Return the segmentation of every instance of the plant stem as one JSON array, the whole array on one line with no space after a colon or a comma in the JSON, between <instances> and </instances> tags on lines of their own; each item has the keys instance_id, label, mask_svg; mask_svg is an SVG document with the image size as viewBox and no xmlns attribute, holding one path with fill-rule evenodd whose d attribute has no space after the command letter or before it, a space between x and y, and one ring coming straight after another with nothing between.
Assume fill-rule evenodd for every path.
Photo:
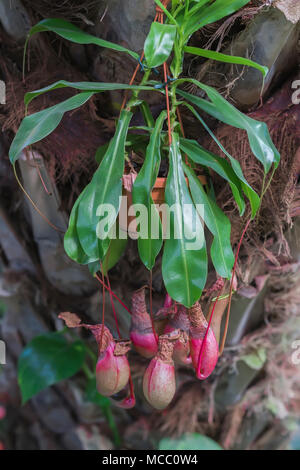
<instances>
[{"instance_id":1,"label":"plant stem","mask_svg":"<svg viewBox=\"0 0 300 470\"><path fill-rule=\"evenodd\" d=\"M99 404L98 405L103 413L107 421L107 423L113 435L113 439L116 446L118 447L121 445L121 441L117 426L112 412L110 403L108 400L108 403L103 405ZM94 380L95 378L95 374L91 371L87 365L88 364L83 364L82 369L88 380Z\"/></svg>"},{"instance_id":2,"label":"plant stem","mask_svg":"<svg viewBox=\"0 0 300 470\"><path fill-rule=\"evenodd\" d=\"M88 379L90 380L94 378L94 374L89 368L85 362L82 366L82 370Z\"/></svg>"},{"instance_id":3,"label":"plant stem","mask_svg":"<svg viewBox=\"0 0 300 470\"><path fill-rule=\"evenodd\" d=\"M95 353L88 347L86 351L88 355L89 355L92 360L94 364L95 365L96 365L97 359L97 357Z\"/></svg>"},{"instance_id":4,"label":"plant stem","mask_svg":"<svg viewBox=\"0 0 300 470\"><path fill-rule=\"evenodd\" d=\"M185 13L186 15L189 9L189 0L186 0L185 7Z\"/></svg>"},{"instance_id":5,"label":"plant stem","mask_svg":"<svg viewBox=\"0 0 300 470\"><path fill-rule=\"evenodd\" d=\"M110 407L107 407L105 411L107 421L110 428L113 434L113 436L114 442L117 447L120 447L121 443L121 439L116 424L112 411Z\"/></svg>"},{"instance_id":6,"label":"plant stem","mask_svg":"<svg viewBox=\"0 0 300 470\"><path fill-rule=\"evenodd\" d=\"M135 107L138 103L138 96L140 91L138 90L137 90L132 93L132 96L128 103L126 107L126 110L131 111L133 107ZM140 83L141 86L145 84L148 80L149 76L151 72L151 69L147 70L146 70L142 79Z\"/></svg>"},{"instance_id":7,"label":"plant stem","mask_svg":"<svg viewBox=\"0 0 300 470\"><path fill-rule=\"evenodd\" d=\"M183 51L183 45L182 38L180 37L175 41L174 51L173 74L175 80L179 77L182 72L183 56L184 52ZM178 104L176 95L177 84L176 81L170 86L171 109L171 131L173 132L176 124L177 118L177 108Z\"/></svg>"}]
</instances>

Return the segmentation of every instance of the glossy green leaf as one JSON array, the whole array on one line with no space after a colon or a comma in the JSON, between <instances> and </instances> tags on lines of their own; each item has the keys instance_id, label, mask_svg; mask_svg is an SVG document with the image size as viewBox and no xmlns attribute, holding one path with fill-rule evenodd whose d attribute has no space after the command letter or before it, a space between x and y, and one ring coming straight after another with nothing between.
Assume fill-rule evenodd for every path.
<instances>
[{"instance_id":1,"label":"glossy green leaf","mask_svg":"<svg viewBox=\"0 0 300 470\"><path fill-rule=\"evenodd\" d=\"M120 199L122 192L122 177L124 170L125 148L125 144L128 128L132 115L129 111L123 110L119 118L115 134L99 167L96 171L91 181L87 187L84 197L79 203L77 227L77 231L81 245L84 251L88 256L103 259L109 246L109 232L116 220L120 206ZM107 220L104 228L106 233L102 233L102 238L97 230L102 215ZM107 215L96 211L110 209L105 205L110 205L111 209Z\"/></svg>"},{"instance_id":2,"label":"glossy green leaf","mask_svg":"<svg viewBox=\"0 0 300 470\"><path fill-rule=\"evenodd\" d=\"M61 37L69 41L79 44L93 44L102 47L114 50L120 52L124 52L128 54L134 58L134 59L138 60L139 56L137 53L117 44L104 40L89 34L83 31L74 25L63 19L57 18L52 18L48 19L45 19L40 22L31 28L29 32L27 42L36 33L49 31L55 33ZM26 53L26 47L25 50Z\"/></svg>"},{"instance_id":3,"label":"glossy green leaf","mask_svg":"<svg viewBox=\"0 0 300 470\"><path fill-rule=\"evenodd\" d=\"M62 334L58 333L50 333L35 337L31 342L27 344L19 358L18 367L18 380L21 390L23 403L47 387L72 376L79 371L82 366L85 359L86 349L84 343L80 341L68 342Z\"/></svg>"},{"instance_id":4,"label":"glossy green leaf","mask_svg":"<svg viewBox=\"0 0 300 470\"><path fill-rule=\"evenodd\" d=\"M207 125L205 122L193 107L187 103L182 103L187 106L201 123L207 131L212 138L217 144L222 151L229 159L233 170L240 181L242 189L248 198L249 199L252 211L252 217L254 217L260 205L260 199L256 192L252 188L248 183L244 176L240 165L238 161L229 154Z\"/></svg>"},{"instance_id":5,"label":"glossy green leaf","mask_svg":"<svg viewBox=\"0 0 300 470\"><path fill-rule=\"evenodd\" d=\"M102 161L108 149L110 142L107 142L106 144L99 146L97 150L95 155L95 159L99 166Z\"/></svg>"},{"instance_id":6,"label":"glossy green leaf","mask_svg":"<svg viewBox=\"0 0 300 470\"><path fill-rule=\"evenodd\" d=\"M214 2L208 5L201 8L201 6L207 3L206 1L200 2L198 6L191 10L182 28L186 42L192 34L197 31L205 25L210 24L219 20L235 12L247 4L251 0L215 0Z\"/></svg>"},{"instance_id":7,"label":"glossy green leaf","mask_svg":"<svg viewBox=\"0 0 300 470\"><path fill-rule=\"evenodd\" d=\"M210 102L178 90L178 93L197 106L204 111L225 123L240 129L243 129L247 132L250 146L253 153L256 157L263 165L266 173L268 172L273 164L277 167L280 160L280 155L272 141L266 123L255 120L241 112L223 98L223 96L210 86L205 85L194 79L186 79L190 82L194 84L204 91L211 101ZM186 80L184 79L177 82L185 82Z\"/></svg>"},{"instance_id":8,"label":"glossy green leaf","mask_svg":"<svg viewBox=\"0 0 300 470\"><path fill-rule=\"evenodd\" d=\"M142 101L140 105L141 112L142 112L145 123L145 125L151 128L154 128L155 122L148 103L146 101Z\"/></svg>"},{"instance_id":9,"label":"glossy green leaf","mask_svg":"<svg viewBox=\"0 0 300 470\"><path fill-rule=\"evenodd\" d=\"M234 255L232 250L230 238L231 226L229 219L218 206L206 193L202 185L193 170L188 166L184 164L184 169L189 181L190 189L194 204L203 204L204 208L204 221L210 231L214 236L211 248L211 256L214 267L220 276L224 278L230 278L234 262Z\"/></svg>"},{"instance_id":10,"label":"glossy green leaf","mask_svg":"<svg viewBox=\"0 0 300 470\"><path fill-rule=\"evenodd\" d=\"M172 51L176 34L176 27L173 25L161 24L157 22L153 22L151 26L150 31L145 41L144 48L146 62L148 67L151 68L157 67L164 63L169 57Z\"/></svg>"},{"instance_id":11,"label":"glossy green leaf","mask_svg":"<svg viewBox=\"0 0 300 470\"><path fill-rule=\"evenodd\" d=\"M77 90L91 92L95 93L108 91L121 90L144 91L155 90L153 87L144 85L130 85L118 83L89 82L71 82L64 80L60 80L56 82L43 88L26 93L24 98L24 102L27 107L32 100L40 95L53 90L63 88L72 88Z\"/></svg>"},{"instance_id":12,"label":"glossy green leaf","mask_svg":"<svg viewBox=\"0 0 300 470\"><path fill-rule=\"evenodd\" d=\"M207 257L204 233L201 221L191 198L186 182L182 165L182 160L179 148L179 140L177 134L173 134L173 138L169 157L170 165L165 192L165 199L170 209L170 237L166 236L163 256L162 267L163 278L167 291L173 299L187 307L191 307L200 297L206 282L207 274Z\"/></svg>"},{"instance_id":13,"label":"glossy green leaf","mask_svg":"<svg viewBox=\"0 0 300 470\"><path fill-rule=\"evenodd\" d=\"M112 269L118 262L122 256L126 248L128 239L127 238L123 239L115 238L109 241L110 243L107 252L103 260L102 264L103 274L106 275L110 269ZM100 259L98 259L89 263L88 266L90 272L94 277L96 273L101 272L101 263Z\"/></svg>"},{"instance_id":14,"label":"glossy green leaf","mask_svg":"<svg viewBox=\"0 0 300 470\"><path fill-rule=\"evenodd\" d=\"M168 438L164 438L160 441L159 446L159 450L212 450L210 451L217 450L223 450L221 446L216 442L210 438L206 436L196 433L189 434L185 434L179 438L175 439Z\"/></svg>"},{"instance_id":15,"label":"glossy green leaf","mask_svg":"<svg viewBox=\"0 0 300 470\"><path fill-rule=\"evenodd\" d=\"M189 11L187 15L189 16L193 16L196 12L206 4L211 2L213 0L194 0L189 3L191 3Z\"/></svg>"},{"instance_id":16,"label":"glossy green leaf","mask_svg":"<svg viewBox=\"0 0 300 470\"><path fill-rule=\"evenodd\" d=\"M90 273L93 277L100 271L100 261L99 259L97 260L92 262L88 264L88 268Z\"/></svg>"},{"instance_id":17,"label":"glossy green leaf","mask_svg":"<svg viewBox=\"0 0 300 470\"><path fill-rule=\"evenodd\" d=\"M133 186L133 190L132 194L134 204L142 204L147 210L148 222L147 233L147 237L144 238L140 236L138 239L138 248L141 260L149 270L153 268L156 258L162 247L162 242L161 223L159 214L153 202L151 195L152 189L157 178L161 160L160 147L160 136L163 125L166 118L166 113L164 110L160 115L156 122L155 126L151 135L149 144L147 148L145 161L139 173ZM155 239L151 235L155 226L158 230L159 237ZM140 227L142 230L146 227Z\"/></svg>"},{"instance_id":18,"label":"glossy green leaf","mask_svg":"<svg viewBox=\"0 0 300 470\"><path fill-rule=\"evenodd\" d=\"M128 238L119 238L119 225L120 224L116 223L116 229L115 233L116 237L110 240L109 246L102 262L98 259L89 263L88 267L90 272L93 276L102 269L104 275L107 275L108 271L116 265L122 256L127 246Z\"/></svg>"},{"instance_id":19,"label":"glossy green leaf","mask_svg":"<svg viewBox=\"0 0 300 470\"><path fill-rule=\"evenodd\" d=\"M94 92L82 92L56 105L31 115L24 118L11 145L9 152L9 157L12 164L16 162L23 150L28 146L40 141L54 131L61 121L65 112L73 110L83 105L90 99Z\"/></svg>"},{"instance_id":20,"label":"glossy green leaf","mask_svg":"<svg viewBox=\"0 0 300 470\"><path fill-rule=\"evenodd\" d=\"M243 193L241 183L239 179L229 164L226 160L208 151L201 146L194 140L184 139L180 139L180 147L183 153L187 154L190 159L194 162L212 169L229 183L234 197L240 210L240 214L243 215L245 208L245 203L243 197Z\"/></svg>"},{"instance_id":21,"label":"glossy green leaf","mask_svg":"<svg viewBox=\"0 0 300 470\"><path fill-rule=\"evenodd\" d=\"M126 248L128 240L127 238L115 238L111 240L108 250L103 261L103 271L104 275L106 275L108 271L116 265L122 256Z\"/></svg>"},{"instance_id":22,"label":"glossy green leaf","mask_svg":"<svg viewBox=\"0 0 300 470\"><path fill-rule=\"evenodd\" d=\"M68 256L74 261L80 264L86 265L87 264L92 263L98 259L98 257L89 257L84 251L80 243L77 231L78 210L80 202L84 196L86 189L86 187L79 196L76 201L73 207L70 215L68 229L64 237L64 248Z\"/></svg>"},{"instance_id":23,"label":"glossy green leaf","mask_svg":"<svg viewBox=\"0 0 300 470\"><path fill-rule=\"evenodd\" d=\"M265 78L269 70L267 66L263 66L249 59L241 57L224 54L222 53L196 47L185 46L184 51L191 54L226 63L237 64L248 66L258 69L262 73Z\"/></svg>"}]
</instances>

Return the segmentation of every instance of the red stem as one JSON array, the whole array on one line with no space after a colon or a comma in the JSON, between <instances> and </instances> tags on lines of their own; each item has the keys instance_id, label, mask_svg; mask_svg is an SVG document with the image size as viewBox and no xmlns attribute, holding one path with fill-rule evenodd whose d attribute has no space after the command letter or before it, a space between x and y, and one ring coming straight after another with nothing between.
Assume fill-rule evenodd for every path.
<instances>
[{"instance_id":1,"label":"red stem","mask_svg":"<svg viewBox=\"0 0 300 470\"><path fill-rule=\"evenodd\" d=\"M133 383L131 375L131 371L130 373L129 380L130 393L129 396L125 398L125 399L118 403L117 404L118 407L125 409L130 409L134 407L136 402L135 396Z\"/></svg>"},{"instance_id":2,"label":"red stem","mask_svg":"<svg viewBox=\"0 0 300 470\"><path fill-rule=\"evenodd\" d=\"M155 329L154 324L153 317L152 294L152 283L153 285L152 278L152 270L150 270L150 293L149 298L150 310L150 314L152 329L154 335L157 343L158 345L158 336Z\"/></svg>"},{"instance_id":3,"label":"red stem","mask_svg":"<svg viewBox=\"0 0 300 470\"><path fill-rule=\"evenodd\" d=\"M104 331L105 315L105 294L104 279L104 275L102 262L101 264L100 262L101 266L102 278L103 282L102 295L102 300L103 304L102 309L102 326L101 333L99 350L102 351L102 343Z\"/></svg>"},{"instance_id":4,"label":"red stem","mask_svg":"<svg viewBox=\"0 0 300 470\"><path fill-rule=\"evenodd\" d=\"M48 189L44 180L42 176L39 168L37 163L35 163L36 169L38 173L39 178L45 191L48 196L51 196L52 194Z\"/></svg>"},{"instance_id":5,"label":"red stem","mask_svg":"<svg viewBox=\"0 0 300 470\"><path fill-rule=\"evenodd\" d=\"M116 327L118 334L119 338L121 338L121 336L118 321L116 312L113 298L111 289L110 282L108 274L106 276L107 282L109 289L111 304L115 321Z\"/></svg>"},{"instance_id":6,"label":"red stem","mask_svg":"<svg viewBox=\"0 0 300 470\"><path fill-rule=\"evenodd\" d=\"M225 343L228 330L229 321L231 305L233 290L233 285L237 262L241 245L247 230L251 221L251 219L249 219L244 229L238 245L235 260L231 279L230 290L228 306L226 317L226 321L222 340L219 352L219 355L223 355L222 354L224 350Z\"/></svg>"},{"instance_id":7,"label":"red stem","mask_svg":"<svg viewBox=\"0 0 300 470\"><path fill-rule=\"evenodd\" d=\"M97 274L95 276L98 281L104 286L104 288L111 292L111 293L117 300L127 311L130 315L132 314L130 310L128 308L116 294L107 286L106 285Z\"/></svg>"}]
</instances>

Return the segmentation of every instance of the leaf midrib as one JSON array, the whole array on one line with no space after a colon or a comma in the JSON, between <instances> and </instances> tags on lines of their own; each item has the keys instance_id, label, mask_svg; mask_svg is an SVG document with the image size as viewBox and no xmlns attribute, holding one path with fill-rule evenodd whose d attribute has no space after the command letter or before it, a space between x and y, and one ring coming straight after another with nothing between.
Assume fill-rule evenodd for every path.
<instances>
[{"instance_id":1,"label":"leaf midrib","mask_svg":"<svg viewBox=\"0 0 300 470\"><path fill-rule=\"evenodd\" d=\"M179 194L182 200L183 198L183 190L181 184L179 182L179 175L178 168L179 162L177 149L173 140L172 146L173 150L172 152L173 168L174 174L173 174L175 185L176 190L175 194ZM180 238L179 243L180 241L180 247L182 254L183 264L185 276L184 277L186 284L187 290L186 288L187 296L187 304L190 305L191 295L189 285L189 277L188 272L187 261L186 257L183 237L182 232L184 221L182 220L180 225L181 231ZM179 200L180 205L182 208L181 200ZM176 161L176 165L174 164ZM176 213L177 215L177 210ZM173 229L174 231L174 226Z\"/></svg>"}]
</instances>

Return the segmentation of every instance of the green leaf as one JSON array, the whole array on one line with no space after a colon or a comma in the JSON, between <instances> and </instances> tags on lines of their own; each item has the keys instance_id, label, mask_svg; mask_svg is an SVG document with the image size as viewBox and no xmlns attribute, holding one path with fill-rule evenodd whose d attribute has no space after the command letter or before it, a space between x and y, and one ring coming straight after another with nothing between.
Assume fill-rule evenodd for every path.
<instances>
[{"instance_id":1,"label":"green leaf","mask_svg":"<svg viewBox=\"0 0 300 470\"><path fill-rule=\"evenodd\" d=\"M250 0L216 0L211 4L205 7L201 8L201 4L208 3L207 1L201 2L200 1L200 5L191 10L182 28L183 30L185 40L187 41L192 34L197 31L205 25L210 24L219 20L235 12L245 5L249 3Z\"/></svg>"},{"instance_id":2,"label":"green leaf","mask_svg":"<svg viewBox=\"0 0 300 470\"><path fill-rule=\"evenodd\" d=\"M122 256L126 248L128 240L127 238L121 239L123 238L114 238L110 241L108 249L102 263L103 275L107 275L108 271L114 267L118 262ZM90 262L88 266L90 272L94 277L97 272L101 271L101 260L97 259L96 261Z\"/></svg>"},{"instance_id":3,"label":"green leaf","mask_svg":"<svg viewBox=\"0 0 300 470\"><path fill-rule=\"evenodd\" d=\"M155 124L155 122L152 114L148 103L146 101L142 101L140 105L141 111L142 112L145 123L145 125L151 128L154 128Z\"/></svg>"},{"instance_id":4,"label":"green leaf","mask_svg":"<svg viewBox=\"0 0 300 470\"><path fill-rule=\"evenodd\" d=\"M99 166L102 161L107 151L109 146L109 142L106 143L106 144L99 146L97 150L95 155L95 159Z\"/></svg>"},{"instance_id":5,"label":"green leaf","mask_svg":"<svg viewBox=\"0 0 300 470\"><path fill-rule=\"evenodd\" d=\"M240 359L241 360L247 364L250 368L256 370L260 370L266 362L267 358L266 352L265 348L260 348L251 354L241 356Z\"/></svg>"},{"instance_id":6,"label":"green leaf","mask_svg":"<svg viewBox=\"0 0 300 470\"><path fill-rule=\"evenodd\" d=\"M143 131L149 134L153 131L153 128L152 128L145 126L130 126L129 130L138 131ZM135 135L133 134L129 134L129 136Z\"/></svg>"},{"instance_id":7,"label":"green leaf","mask_svg":"<svg viewBox=\"0 0 300 470\"><path fill-rule=\"evenodd\" d=\"M173 134L172 144L170 148L170 164L165 193L165 198L170 210L170 236L166 237L163 256L162 267L163 278L167 291L173 299L187 307L191 307L200 297L206 281L207 275L207 257L204 233L201 221L189 193L184 174L182 164L182 160L179 148L179 139L177 134Z\"/></svg>"},{"instance_id":8,"label":"green leaf","mask_svg":"<svg viewBox=\"0 0 300 470\"><path fill-rule=\"evenodd\" d=\"M77 231L79 239L84 251L88 256L103 259L109 246L109 232L116 220L120 206L120 199L122 192L122 177L124 169L125 148L125 144L128 128L132 115L129 111L123 110L119 118L115 134L101 163L88 186L83 198L79 203L77 227ZM102 240L97 232L97 228L102 214L97 214L98 209L104 209L107 204L111 205L111 210L107 218L106 231L107 235L102 234Z\"/></svg>"},{"instance_id":9,"label":"green leaf","mask_svg":"<svg viewBox=\"0 0 300 470\"><path fill-rule=\"evenodd\" d=\"M183 32L189 19L193 17L197 14L199 10L204 11L203 5L207 3L211 1L212 0L200 0L198 1L190 1L188 6L185 1L185 4L183 4L179 5L173 15L179 25L184 28L182 28L181 33Z\"/></svg>"},{"instance_id":10,"label":"green leaf","mask_svg":"<svg viewBox=\"0 0 300 470\"><path fill-rule=\"evenodd\" d=\"M201 8L206 4L212 1L213 0L193 0L195 1L191 2L191 7L188 13L188 16L192 16Z\"/></svg>"},{"instance_id":11,"label":"green leaf","mask_svg":"<svg viewBox=\"0 0 300 470\"><path fill-rule=\"evenodd\" d=\"M172 11L174 11L177 6L181 1L182 0L172 0Z\"/></svg>"},{"instance_id":12,"label":"green leaf","mask_svg":"<svg viewBox=\"0 0 300 470\"><path fill-rule=\"evenodd\" d=\"M178 439L164 438L160 441L159 446L159 450L223 450L220 445L208 437L197 433L192 433L190 434L185 434Z\"/></svg>"},{"instance_id":13,"label":"green leaf","mask_svg":"<svg viewBox=\"0 0 300 470\"><path fill-rule=\"evenodd\" d=\"M245 208L245 203L243 197L241 182L229 164L226 160L208 151L201 146L194 140L180 138L180 147L183 153L187 154L190 159L194 161L194 162L212 169L222 177L229 183L234 197L238 205L241 216L244 212Z\"/></svg>"},{"instance_id":14,"label":"green leaf","mask_svg":"<svg viewBox=\"0 0 300 470\"><path fill-rule=\"evenodd\" d=\"M164 110L157 120L155 126L151 135L149 144L147 148L145 161L139 173L133 186L133 190L132 194L134 204L140 204L147 208L148 225L147 230L147 238L138 237L138 248L140 257L142 261L149 270L153 268L156 258L162 247L162 234L160 216L153 202L151 195L152 189L155 183L159 171L161 159L160 148L160 136L164 122L166 118L166 113ZM159 231L159 238L155 239L151 236L153 227L157 227ZM144 230L144 226L140 228Z\"/></svg>"},{"instance_id":15,"label":"green leaf","mask_svg":"<svg viewBox=\"0 0 300 470\"><path fill-rule=\"evenodd\" d=\"M28 41L34 34L47 31L55 33L61 37L72 42L80 44L93 44L102 47L114 50L120 52L124 52L128 54L134 58L134 59L138 60L139 56L137 53L117 44L107 41L86 33L74 25L65 20L57 18L52 18L48 19L45 19L40 22L31 28L29 32L28 37L26 44L27 45ZM26 46L25 51L26 53Z\"/></svg>"},{"instance_id":16,"label":"green leaf","mask_svg":"<svg viewBox=\"0 0 300 470\"><path fill-rule=\"evenodd\" d=\"M130 147L130 149L134 150L135 153L140 153L145 154L146 150L149 140L149 136L145 135L135 134L127 134L127 137L125 145L126 147ZM108 149L110 142L108 142L97 149L95 157L96 162L100 165Z\"/></svg>"},{"instance_id":17,"label":"green leaf","mask_svg":"<svg viewBox=\"0 0 300 470\"><path fill-rule=\"evenodd\" d=\"M23 150L28 146L40 141L54 131L61 121L65 112L73 110L83 105L93 96L94 92L82 92L56 105L39 112L31 115L24 118L11 145L9 152L9 157L12 164L16 162Z\"/></svg>"},{"instance_id":18,"label":"green leaf","mask_svg":"<svg viewBox=\"0 0 300 470\"><path fill-rule=\"evenodd\" d=\"M92 263L98 259L97 257L89 257L84 251L80 243L77 231L78 210L80 202L84 196L87 188L85 188L79 196L76 201L72 209L69 220L69 224L68 229L64 237L64 248L68 256L74 261L80 264L84 265Z\"/></svg>"},{"instance_id":19,"label":"green leaf","mask_svg":"<svg viewBox=\"0 0 300 470\"><path fill-rule=\"evenodd\" d=\"M93 277L100 271L100 261L99 259L97 260L92 262L88 264L88 268L90 273Z\"/></svg>"},{"instance_id":20,"label":"green leaf","mask_svg":"<svg viewBox=\"0 0 300 470\"><path fill-rule=\"evenodd\" d=\"M151 26L150 31L145 41L144 49L147 66L150 68L158 67L166 61L170 55L172 51L176 35L176 27L173 25L161 24L157 22L153 22Z\"/></svg>"},{"instance_id":21,"label":"green leaf","mask_svg":"<svg viewBox=\"0 0 300 470\"><path fill-rule=\"evenodd\" d=\"M149 142L149 135L145 135L133 134L129 133L127 136L126 144L126 147L129 147L134 150L134 152L138 153L142 153L144 155L146 154L146 150Z\"/></svg>"},{"instance_id":22,"label":"green leaf","mask_svg":"<svg viewBox=\"0 0 300 470\"><path fill-rule=\"evenodd\" d=\"M268 67L259 64L249 59L241 57L229 55L205 49L195 47L185 46L184 51L191 54L210 59L227 63L244 65L252 67L258 69L263 75L265 78L269 70Z\"/></svg>"},{"instance_id":23,"label":"green leaf","mask_svg":"<svg viewBox=\"0 0 300 470\"><path fill-rule=\"evenodd\" d=\"M250 146L253 153L256 157L263 165L265 172L268 172L273 164L277 167L280 160L280 155L272 141L266 123L255 120L244 114L238 110L221 96L216 90L193 79L186 79L205 91L211 102L202 99L178 90L179 94L195 104L201 109L209 114L225 123L240 129L243 129L247 131ZM178 84L187 80L178 80Z\"/></svg>"},{"instance_id":24,"label":"green leaf","mask_svg":"<svg viewBox=\"0 0 300 470\"><path fill-rule=\"evenodd\" d=\"M184 165L184 169L187 176L188 176L191 194L195 205L200 204L204 204L204 221L210 231L214 236L211 248L211 256L214 267L220 276L224 278L230 278L234 262L234 256L231 245L230 239L231 225L228 218L211 198L206 193L199 180L192 169L186 165Z\"/></svg>"},{"instance_id":25,"label":"green leaf","mask_svg":"<svg viewBox=\"0 0 300 470\"><path fill-rule=\"evenodd\" d=\"M192 106L187 103L183 102L183 104L187 106L201 123L212 138L217 144L222 151L229 159L233 170L240 181L242 189L248 198L249 199L252 211L252 217L254 217L260 205L260 199L256 192L252 188L248 183L244 176L240 165L238 161L229 154L220 142L209 128L205 122Z\"/></svg>"},{"instance_id":26,"label":"green leaf","mask_svg":"<svg viewBox=\"0 0 300 470\"><path fill-rule=\"evenodd\" d=\"M111 240L108 250L103 261L103 271L104 275L106 275L108 271L116 265L120 259L124 252L126 248L128 240L127 238L115 238Z\"/></svg>"},{"instance_id":27,"label":"green leaf","mask_svg":"<svg viewBox=\"0 0 300 470\"><path fill-rule=\"evenodd\" d=\"M121 90L143 91L156 90L152 86L140 85L130 85L118 83L89 82L71 82L64 80L60 80L56 82L43 88L26 93L24 98L24 102L27 108L30 102L35 98L45 93L56 89L65 88L73 88L77 90L90 92L95 93L108 91Z\"/></svg>"},{"instance_id":28,"label":"green leaf","mask_svg":"<svg viewBox=\"0 0 300 470\"><path fill-rule=\"evenodd\" d=\"M61 333L51 333L35 337L23 350L18 362L18 380L21 390L23 403L47 387L72 376L79 371L83 364L85 357L86 351L84 343L80 341L69 343Z\"/></svg>"}]
</instances>

